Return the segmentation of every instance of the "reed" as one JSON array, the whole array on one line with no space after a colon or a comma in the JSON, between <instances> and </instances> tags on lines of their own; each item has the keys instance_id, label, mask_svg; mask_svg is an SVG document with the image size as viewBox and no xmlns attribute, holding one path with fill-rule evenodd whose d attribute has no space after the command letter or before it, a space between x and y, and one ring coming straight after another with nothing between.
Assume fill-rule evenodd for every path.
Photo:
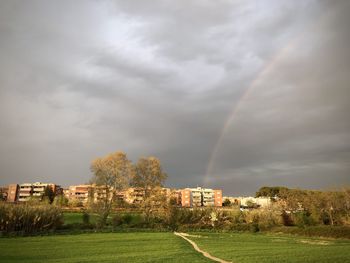
<instances>
[{"instance_id":1,"label":"reed","mask_svg":"<svg viewBox=\"0 0 350 263\"><path fill-rule=\"evenodd\" d=\"M26 234L39 232L43 232L51 230L55 230L63 224L63 218L61 210L57 207L46 204L14 204L0 203L0 232L5 233L12 233L14 232Z\"/></svg>"}]
</instances>

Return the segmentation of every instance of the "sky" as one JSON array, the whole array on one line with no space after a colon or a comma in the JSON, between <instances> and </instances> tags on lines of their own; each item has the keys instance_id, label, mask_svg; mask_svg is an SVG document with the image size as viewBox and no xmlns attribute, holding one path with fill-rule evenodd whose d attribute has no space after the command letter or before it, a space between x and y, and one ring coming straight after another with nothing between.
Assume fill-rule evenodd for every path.
<instances>
[{"instance_id":1,"label":"sky","mask_svg":"<svg viewBox=\"0 0 350 263\"><path fill-rule=\"evenodd\" d=\"M121 150L134 162L145 156L157 156L168 175L166 185L170 187L192 187L201 186L223 189L225 195L252 195L262 186L280 185L308 189L328 189L350 185L350 15L350 1L283 0L251 1L158 1L33 1L0 0L0 184L32 182L53 182L64 186L88 182L91 177L90 164L93 159Z\"/></svg>"}]
</instances>

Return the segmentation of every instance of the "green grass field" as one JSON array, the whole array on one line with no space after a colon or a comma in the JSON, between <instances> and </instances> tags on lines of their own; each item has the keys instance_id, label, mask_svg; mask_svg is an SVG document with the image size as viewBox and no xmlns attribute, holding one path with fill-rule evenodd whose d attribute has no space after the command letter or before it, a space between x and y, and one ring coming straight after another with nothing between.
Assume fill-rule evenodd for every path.
<instances>
[{"instance_id":1,"label":"green grass field","mask_svg":"<svg viewBox=\"0 0 350 263\"><path fill-rule=\"evenodd\" d=\"M169 232L136 232L132 233L93 233L73 235L58 235L27 237L0 238L0 262L58 262L168 262L211 262L195 251L189 243ZM219 258L238 263L251 262L350 262L350 240L343 240L297 237L285 235L275 235L244 233L223 233L195 232L190 235L199 235L199 237L190 236L190 238L198 244L200 248Z\"/></svg>"},{"instance_id":2,"label":"green grass field","mask_svg":"<svg viewBox=\"0 0 350 263\"><path fill-rule=\"evenodd\" d=\"M203 233L190 233L193 235L198 235L201 237L190 237L190 239L196 242L200 248L219 258L239 263L258 262L339 262L341 263L350 262L350 240L342 240L300 237L284 235L275 235L244 233Z\"/></svg>"},{"instance_id":3,"label":"green grass field","mask_svg":"<svg viewBox=\"0 0 350 263\"><path fill-rule=\"evenodd\" d=\"M79 212L66 212L64 213L63 214L64 224L70 224L83 223L83 213ZM90 223L95 223L97 219L97 215L95 214L90 214Z\"/></svg>"},{"instance_id":4,"label":"green grass field","mask_svg":"<svg viewBox=\"0 0 350 263\"><path fill-rule=\"evenodd\" d=\"M73 224L82 224L83 222L83 213L81 212L64 212L63 215L64 224L66 225ZM131 216L131 224L137 224L141 219L140 220L140 215L136 213L127 213L127 214ZM96 214L90 213L89 215L90 219L91 220L89 220L91 224L95 224L98 220L98 215ZM110 223L112 219L115 214L110 214L107 220L107 222L109 222ZM121 212L117 214L122 217L122 215L123 217L126 213L121 213Z\"/></svg>"},{"instance_id":5,"label":"green grass field","mask_svg":"<svg viewBox=\"0 0 350 263\"><path fill-rule=\"evenodd\" d=\"M171 233L90 233L92 234L69 235L61 235L29 237L0 238L0 262L4 262L8 263L15 262L24 262L28 263L33 262L51 262L60 263L67 262L71 263L76 262L166 262L211 262L193 250L191 246L185 241L175 236Z\"/></svg>"}]
</instances>

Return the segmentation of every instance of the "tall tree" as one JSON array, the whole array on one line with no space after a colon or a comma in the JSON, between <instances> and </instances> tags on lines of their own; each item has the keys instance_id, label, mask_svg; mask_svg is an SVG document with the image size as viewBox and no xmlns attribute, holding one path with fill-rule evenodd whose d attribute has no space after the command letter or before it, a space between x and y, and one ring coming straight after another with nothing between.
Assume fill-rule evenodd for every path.
<instances>
[{"instance_id":1,"label":"tall tree","mask_svg":"<svg viewBox=\"0 0 350 263\"><path fill-rule=\"evenodd\" d=\"M51 204L54 200L55 196L55 192L53 191L52 187L48 185L48 186L45 187L45 190L43 195L43 199L48 201Z\"/></svg>"},{"instance_id":2,"label":"tall tree","mask_svg":"<svg viewBox=\"0 0 350 263\"><path fill-rule=\"evenodd\" d=\"M149 220L154 211L160 208L166 209L165 208L167 205L167 198L166 194L161 188L163 184L167 177L166 173L164 173L161 165L160 160L154 157L150 157L146 158L140 158L135 167L135 175L132 181L132 185L136 187L141 188L144 195L144 199L141 205L146 221L149 222Z\"/></svg>"},{"instance_id":3,"label":"tall tree","mask_svg":"<svg viewBox=\"0 0 350 263\"><path fill-rule=\"evenodd\" d=\"M167 177L167 173L164 173L161 165L160 160L155 157L150 157L146 158L144 157L139 159L139 160L135 166L135 176L133 177L132 184L134 186L143 189L144 193L146 199L150 197L155 188L162 187Z\"/></svg>"},{"instance_id":4,"label":"tall tree","mask_svg":"<svg viewBox=\"0 0 350 263\"><path fill-rule=\"evenodd\" d=\"M100 224L105 225L106 221L114 203L116 201L115 195L117 191L124 190L128 186L131 179L133 175L133 167L127 156L124 152L118 151L119 152L111 153L104 157L95 159L91 165L91 170L94 174L92 181L97 186L95 191L100 191L101 195L99 196L99 200L97 204L97 211L100 215Z\"/></svg>"}]
</instances>

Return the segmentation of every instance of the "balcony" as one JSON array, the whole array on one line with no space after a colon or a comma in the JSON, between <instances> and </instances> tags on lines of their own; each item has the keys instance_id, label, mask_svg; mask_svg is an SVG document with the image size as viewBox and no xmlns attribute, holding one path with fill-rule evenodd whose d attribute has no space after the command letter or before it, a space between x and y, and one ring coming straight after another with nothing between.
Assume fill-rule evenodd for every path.
<instances>
[{"instance_id":1,"label":"balcony","mask_svg":"<svg viewBox=\"0 0 350 263\"><path fill-rule=\"evenodd\" d=\"M33 190L38 192L41 191L39 192L44 192L45 191L45 187L34 187Z\"/></svg>"},{"instance_id":2,"label":"balcony","mask_svg":"<svg viewBox=\"0 0 350 263\"><path fill-rule=\"evenodd\" d=\"M31 193L29 192L20 192L19 195L21 198L22 196L25 197L31 196Z\"/></svg>"}]
</instances>

